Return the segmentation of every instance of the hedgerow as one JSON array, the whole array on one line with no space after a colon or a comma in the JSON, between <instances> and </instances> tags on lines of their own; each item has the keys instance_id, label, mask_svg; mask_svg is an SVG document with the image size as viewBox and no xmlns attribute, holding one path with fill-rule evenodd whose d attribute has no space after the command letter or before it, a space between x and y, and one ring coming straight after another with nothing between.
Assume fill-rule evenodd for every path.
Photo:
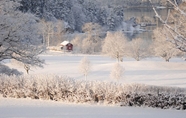
<instances>
[{"instance_id":1,"label":"hedgerow","mask_svg":"<svg viewBox=\"0 0 186 118\"><path fill-rule=\"evenodd\" d=\"M4 97L23 98L27 98L47 100L61 101L65 102L82 103L92 103L107 104L111 104L123 106L138 106L158 108L165 109L169 109L186 110L186 89L184 88L163 87L157 86L153 86L141 84L122 84L111 82L91 81L75 80L68 77L59 76L53 75L48 75L26 76L12 76L0 75L0 93Z\"/></svg>"}]
</instances>

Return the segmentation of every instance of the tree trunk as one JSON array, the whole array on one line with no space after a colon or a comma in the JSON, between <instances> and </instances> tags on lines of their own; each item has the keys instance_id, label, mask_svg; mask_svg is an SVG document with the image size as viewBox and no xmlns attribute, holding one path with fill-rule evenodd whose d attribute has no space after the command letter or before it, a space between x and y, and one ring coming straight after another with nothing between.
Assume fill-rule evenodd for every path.
<instances>
[{"instance_id":1,"label":"tree trunk","mask_svg":"<svg viewBox=\"0 0 186 118\"><path fill-rule=\"evenodd\" d=\"M166 62L169 62L170 59L165 59Z\"/></svg>"}]
</instances>

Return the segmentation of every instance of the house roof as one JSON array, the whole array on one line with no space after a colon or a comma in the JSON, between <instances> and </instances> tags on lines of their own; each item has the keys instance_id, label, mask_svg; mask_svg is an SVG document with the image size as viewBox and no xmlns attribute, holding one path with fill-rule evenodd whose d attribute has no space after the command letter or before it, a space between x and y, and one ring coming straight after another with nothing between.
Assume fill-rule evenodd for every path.
<instances>
[{"instance_id":1,"label":"house roof","mask_svg":"<svg viewBox=\"0 0 186 118\"><path fill-rule=\"evenodd\" d=\"M66 46L69 42L70 41L64 41L60 44Z\"/></svg>"}]
</instances>

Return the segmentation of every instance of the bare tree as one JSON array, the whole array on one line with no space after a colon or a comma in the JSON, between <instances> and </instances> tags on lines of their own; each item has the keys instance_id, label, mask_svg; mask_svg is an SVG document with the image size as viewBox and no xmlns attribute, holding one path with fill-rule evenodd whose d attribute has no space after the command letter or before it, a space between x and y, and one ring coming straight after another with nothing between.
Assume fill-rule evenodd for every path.
<instances>
[{"instance_id":1,"label":"bare tree","mask_svg":"<svg viewBox=\"0 0 186 118\"><path fill-rule=\"evenodd\" d=\"M114 66L110 74L110 77L113 79L119 80L123 78L124 73L125 69L118 63L117 63L115 64L114 65Z\"/></svg>"},{"instance_id":2,"label":"bare tree","mask_svg":"<svg viewBox=\"0 0 186 118\"><path fill-rule=\"evenodd\" d=\"M122 60L122 59L126 54L127 50L126 49L127 40L123 33L120 31L114 33L110 32L107 32L107 35L104 41L103 47L102 48L102 52L107 55L111 57L112 58L117 59L118 62Z\"/></svg>"},{"instance_id":3,"label":"bare tree","mask_svg":"<svg viewBox=\"0 0 186 118\"><path fill-rule=\"evenodd\" d=\"M179 5L178 0L167 0L167 1L171 6L172 4L173 10L169 10L168 14L166 19L163 19L158 13L154 5L153 8L153 9L155 13L157 18L159 18L162 23L163 23L164 29L164 34L169 42L173 43L177 49L182 50L180 51L186 52L186 33L185 35L186 29L186 9L185 4L186 6L186 1L184 0L182 0L182 3L180 4ZM148 0L152 3L153 3L152 0Z\"/></svg>"},{"instance_id":4,"label":"bare tree","mask_svg":"<svg viewBox=\"0 0 186 118\"><path fill-rule=\"evenodd\" d=\"M85 78L86 81L87 79L87 77L91 69L91 64L87 57L85 57L80 61L79 70L84 76Z\"/></svg>"},{"instance_id":5,"label":"bare tree","mask_svg":"<svg viewBox=\"0 0 186 118\"><path fill-rule=\"evenodd\" d=\"M181 54L181 51L180 50L176 48L174 44L170 42L168 42L166 37L163 33L162 35L162 31L161 28L156 28L158 29L154 30L154 38L152 44L153 53L157 56L161 57L165 59L165 61L169 62L169 60L173 57Z\"/></svg>"},{"instance_id":6,"label":"bare tree","mask_svg":"<svg viewBox=\"0 0 186 118\"><path fill-rule=\"evenodd\" d=\"M33 66L37 66L42 67L44 61L39 58L38 55L44 51L44 47L43 47L39 32L40 32L38 26L38 20L35 16L28 13L23 13L19 11L16 10L19 4L15 2L6 0L3 0L0 4L0 10L1 8L0 15L0 19L1 17L0 24L0 62L6 59L14 59L28 65Z\"/></svg>"},{"instance_id":7,"label":"bare tree","mask_svg":"<svg viewBox=\"0 0 186 118\"><path fill-rule=\"evenodd\" d=\"M128 56L133 58L138 61L140 61L140 60L145 58L149 56L150 55L149 48L149 42L144 40L140 38L135 38L137 39L133 39L130 43L129 41L129 47L127 48L128 50L128 54L127 54Z\"/></svg>"}]
</instances>

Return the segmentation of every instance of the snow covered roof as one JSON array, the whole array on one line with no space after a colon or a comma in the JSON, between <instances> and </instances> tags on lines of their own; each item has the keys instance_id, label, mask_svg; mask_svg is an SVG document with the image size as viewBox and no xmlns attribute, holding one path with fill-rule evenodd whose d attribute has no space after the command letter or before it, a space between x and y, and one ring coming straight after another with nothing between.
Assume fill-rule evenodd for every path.
<instances>
[{"instance_id":1,"label":"snow covered roof","mask_svg":"<svg viewBox=\"0 0 186 118\"><path fill-rule=\"evenodd\" d=\"M68 44L70 42L68 41L64 41L60 44L63 45L64 45L64 46Z\"/></svg>"}]
</instances>

